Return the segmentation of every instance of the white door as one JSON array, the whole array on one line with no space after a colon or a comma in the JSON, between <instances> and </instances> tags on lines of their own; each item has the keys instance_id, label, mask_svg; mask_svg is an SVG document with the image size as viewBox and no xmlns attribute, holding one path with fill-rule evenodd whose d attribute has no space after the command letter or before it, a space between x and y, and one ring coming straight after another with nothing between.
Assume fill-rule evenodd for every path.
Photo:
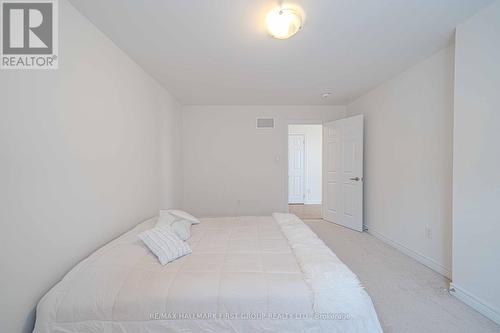
<instances>
[{"instance_id":1,"label":"white door","mask_svg":"<svg viewBox=\"0 0 500 333\"><path fill-rule=\"evenodd\" d=\"M363 115L356 116L335 121L324 124L323 141L323 218L328 221L359 231L363 231Z\"/></svg>"},{"instance_id":2,"label":"white door","mask_svg":"<svg viewBox=\"0 0 500 333\"><path fill-rule=\"evenodd\" d=\"M288 157L289 161L288 165L289 181L288 191L289 193L289 203L304 203L305 191L305 135L289 135L289 153Z\"/></svg>"}]
</instances>

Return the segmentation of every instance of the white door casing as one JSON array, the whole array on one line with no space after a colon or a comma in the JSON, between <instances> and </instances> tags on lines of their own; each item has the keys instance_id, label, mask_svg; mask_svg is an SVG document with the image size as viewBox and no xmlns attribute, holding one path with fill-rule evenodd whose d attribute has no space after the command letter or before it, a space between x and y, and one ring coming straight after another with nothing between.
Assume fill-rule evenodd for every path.
<instances>
[{"instance_id":1,"label":"white door casing","mask_svg":"<svg viewBox=\"0 0 500 333\"><path fill-rule=\"evenodd\" d=\"M323 138L323 218L328 221L359 231L363 231L363 116L359 115L323 124L324 125Z\"/></svg>"},{"instance_id":2,"label":"white door casing","mask_svg":"<svg viewBox=\"0 0 500 333\"><path fill-rule=\"evenodd\" d=\"M289 136L288 163L288 180L289 203L304 203L305 195L305 135L291 134Z\"/></svg>"}]
</instances>

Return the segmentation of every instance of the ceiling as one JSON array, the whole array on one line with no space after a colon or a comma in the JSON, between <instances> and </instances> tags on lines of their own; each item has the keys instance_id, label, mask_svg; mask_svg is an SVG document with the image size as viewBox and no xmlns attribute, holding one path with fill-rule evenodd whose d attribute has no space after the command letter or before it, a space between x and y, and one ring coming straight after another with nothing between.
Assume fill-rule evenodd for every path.
<instances>
[{"instance_id":1,"label":"ceiling","mask_svg":"<svg viewBox=\"0 0 500 333\"><path fill-rule=\"evenodd\" d=\"M302 30L288 40L275 40L266 33L264 23L266 13L277 5L278 1L252 0L70 0L75 6L134 60L155 78L183 104L238 104L261 105L269 104L306 105L345 104L449 44L453 37L454 27L493 0L298 0L291 2L302 7L306 14L306 20ZM332 92L326 100L320 96L325 92Z\"/></svg>"}]
</instances>

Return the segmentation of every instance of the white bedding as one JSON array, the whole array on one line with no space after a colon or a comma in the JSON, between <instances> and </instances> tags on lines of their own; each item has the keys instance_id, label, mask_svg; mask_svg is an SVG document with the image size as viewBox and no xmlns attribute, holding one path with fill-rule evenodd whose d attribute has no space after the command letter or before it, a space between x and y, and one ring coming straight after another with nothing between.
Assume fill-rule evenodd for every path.
<instances>
[{"instance_id":1,"label":"white bedding","mask_svg":"<svg viewBox=\"0 0 500 333\"><path fill-rule=\"evenodd\" d=\"M137 237L138 233L152 227L155 220L148 220L97 251L70 271L38 304L35 333L105 333L230 332L382 332L370 298L359 284L356 277L316 236L302 221L290 214L274 214L273 217L206 218L192 228L192 236L188 241L193 253L161 267L157 260Z\"/></svg>"}]
</instances>

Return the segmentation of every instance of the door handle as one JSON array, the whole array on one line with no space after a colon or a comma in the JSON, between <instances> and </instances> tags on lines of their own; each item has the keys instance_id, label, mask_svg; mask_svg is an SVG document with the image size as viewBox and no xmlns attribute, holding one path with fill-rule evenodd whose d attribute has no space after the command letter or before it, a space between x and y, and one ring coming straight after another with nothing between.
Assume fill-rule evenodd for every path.
<instances>
[{"instance_id":1,"label":"door handle","mask_svg":"<svg viewBox=\"0 0 500 333\"><path fill-rule=\"evenodd\" d=\"M350 178L350 180L356 181L360 181L360 178L358 177L353 177L355 178Z\"/></svg>"}]
</instances>

